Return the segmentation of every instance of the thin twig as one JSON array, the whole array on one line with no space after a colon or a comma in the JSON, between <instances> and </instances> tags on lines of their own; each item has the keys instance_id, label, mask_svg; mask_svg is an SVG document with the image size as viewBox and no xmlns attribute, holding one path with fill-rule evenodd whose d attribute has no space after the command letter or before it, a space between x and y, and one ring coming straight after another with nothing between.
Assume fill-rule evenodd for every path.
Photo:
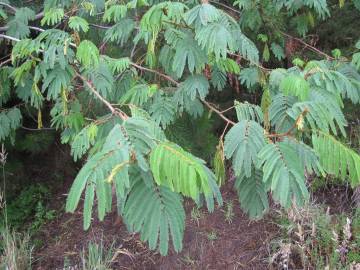
<instances>
[{"instance_id":1,"label":"thin twig","mask_svg":"<svg viewBox=\"0 0 360 270\"><path fill-rule=\"evenodd\" d=\"M139 65L134 63L131 63L132 66L140 70L146 71L157 74L158 75L171 82L177 86L181 85L180 84L180 83L175 80L171 77L167 75L156 70L150 69Z\"/></svg>"},{"instance_id":2,"label":"thin twig","mask_svg":"<svg viewBox=\"0 0 360 270\"><path fill-rule=\"evenodd\" d=\"M212 1L211 0L208 2L215 4L216 4L223 7L228 9L238 14L241 14L241 12L231 7L220 2Z\"/></svg>"},{"instance_id":3,"label":"thin twig","mask_svg":"<svg viewBox=\"0 0 360 270\"><path fill-rule=\"evenodd\" d=\"M11 62L11 58L8 59L0 63L0 67L5 66L3 65L7 65L6 64Z\"/></svg>"},{"instance_id":4,"label":"thin twig","mask_svg":"<svg viewBox=\"0 0 360 270\"><path fill-rule=\"evenodd\" d=\"M287 37L295 40L299 42L305 46L305 48L307 48L316 53L325 57L329 60L335 60L335 58L329 55L313 46L307 43L301 39L293 36L282 31L280 31L281 34Z\"/></svg>"},{"instance_id":5,"label":"thin twig","mask_svg":"<svg viewBox=\"0 0 360 270\"><path fill-rule=\"evenodd\" d=\"M156 70L151 69L138 65L134 63L131 63L131 65L141 70L147 71L153 73L154 73L162 77L171 82L177 86L178 86L181 84L169 76ZM217 109L205 100L201 100L209 109L217 114L226 122L232 125L235 125L235 122L234 122L223 115L222 112Z\"/></svg>"},{"instance_id":6,"label":"thin twig","mask_svg":"<svg viewBox=\"0 0 360 270\"><path fill-rule=\"evenodd\" d=\"M38 131L51 130L55 130L55 128L51 128L43 127L39 129L30 128L23 126L21 126L22 129L30 131Z\"/></svg>"},{"instance_id":7,"label":"thin twig","mask_svg":"<svg viewBox=\"0 0 360 270\"><path fill-rule=\"evenodd\" d=\"M204 100L201 101L210 109L210 110L214 112L226 122L232 125L235 125L236 123L224 116L221 112L221 111L218 110L208 102Z\"/></svg>"},{"instance_id":8,"label":"thin twig","mask_svg":"<svg viewBox=\"0 0 360 270\"><path fill-rule=\"evenodd\" d=\"M0 2L0 5L4 6L11 10L11 11L16 12L16 8L12 6L11 5L4 2Z\"/></svg>"},{"instance_id":9,"label":"thin twig","mask_svg":"<svg viewBox=\"0 0 360 270\"><path fill-rule=\"evenodd\" d=\"M17 42L18 42L21 40L14 37L2 34L0 34L0 38L2 38L10 40Z\"/></svg>"},{"instance_id":10,"label":"thin twig","mask_svg":"<svg viewBox=\"0 0 360 270\"><path fill-rule=\"evenodd\" d=\"M17 8L11 5L4 2L0 2L0 5L4 6L11 10L12 13L16 13L17 9ZM44 12L43 11L41 12L37 14L36 14L34 19L36 20L42 18L44 16Z\"/></svg>"},{"instance_id":11,"label":"thin twig","mask_svg":"<svg viewBox=\"0 0 360 270\"><path fill-rule=\"evenodd\" d=\"M291 135L292 131L298 126L300 120L308 113L308 109L307 108L303 109L305 110L300 113L292 127L287 131L283 133L277 134L267 134L268 139L269 138L273 138L286 137L290 135Z\"/></svg>"},{"instance_id":12,"label":"thin twig","mask_svg":"<svg viewBox=\"0 0 360 270\"><path fill-rule=\"evenodd\" d=\"M124 112L120 110L113 107L110 102L109 102L99 94L93 85L92 82L87 79L83 76L77 72L76 71L76 76L82 80L88 87L95 96L110 110L112 114L117 115L123 120L126 120L128 117Z\"/></svg>"}]
</instances>

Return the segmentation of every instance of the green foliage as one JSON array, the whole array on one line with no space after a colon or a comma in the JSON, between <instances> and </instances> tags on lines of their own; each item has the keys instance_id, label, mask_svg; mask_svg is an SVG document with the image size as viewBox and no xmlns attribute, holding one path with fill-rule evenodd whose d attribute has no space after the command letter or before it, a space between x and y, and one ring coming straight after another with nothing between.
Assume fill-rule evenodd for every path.
<instances>
[{"instance_id":1,"label":"green foliage","mask_svg":"<svg viewBox=\"0 0 360 270\"><path fill-rule=\"evenodd\" d=\"M265 145L264 135L264 131L262 127L257 123L253 121L249 120L240 120L235 126L230 129L225 138L224 149L225 156L229 159L232 158L233 168L236 174L239 175L243 172L247 177L251 176L252 167L257 165L258 161L257 157L258 153Z\"/></svg>"},{"instance_id":2,"label":"green foliage","mask_svg":"<svg viewBox=\"0 0 360 270\"><path fill-rule=\"evenodd\" d=\"M238 121L245 120L250 120L254 121L258 123L262 123L264 118L262 110L259 106L251 104L247 102L241 103L237 101L235 101L235 108L237 116Z\"/></svg>"},{"instance_id":3,"label":"green foliage","mask_svg":"<svg viewBox=\"0 0 360 270\"><path fill-rule=\"evenodd\" d=\"M18 149L34 152L42 151L50 141L43 132L26 135L24 142L16 141L18 127L50 125L61 133L61 142L70 144L74 161L84 161L68 195L66 210L74 213L80 201L84 202L84 229L91 227L93 208L96 207L100 221L111 211L114 189L119 213L132 231L139 232L142 240L147 241L152 249L159 248L162 255L166 254L172 241L175 251L181 251L184 226L183 196L191 198L199 207L205 205L210 212L223 201L218 187L226 182L228 161L236 175L235 185L241 206L252 218L260 218L269 208L268 195L287 208L292 204L301 205L309 198L304 175L314 174L324 178L329 174L351 182L353 187L359 186L360 160L358 153L345 145L347 121L343 112L346 103L360 103L359 43L354 50L328 48L321 53L321 43L302 46L318 23L328 17L336 7L328 1L303 0L295 1L276 0L256 1L237 0L230 9L221 3L158 1L94 1L79 3L71 1L53 1L37 2L34 7L7 7L0 10L2 44L0 78L0 142L10 140ZM214 172L209 168L204 160L212 163ZM296 39L289 38L288 33L294 35ZM295 66L284 69L292 62Z\"/></svg>"},{"instance_id":4,"label":"green foliage","mask_svg":"<svg viewBox=\"0 0 360 270\"><path fill-rule=\"evenodd\" d=\"M204 100L208 93L208 90L210 86L205 76L201 75L193 75L189 77L179 86L179 91L183 91L184 93L185 94L189 96L191 100L195 100L197 96Z\"/></svg>"},{"instance_id":5,"label":"green foliage","mask_svg":"<svg viewBox=\"0 0 360 270\"><path fill-rule=\"evenodd\" d=\"M38 184L39 185L31 185L25 188L21 191L17 197L7 203L7 208L3 210L7 212L7 221L10 227L17 229L28 227L31 231L35 231L39 229L45 222L50 220L54 218L54 211L47 208L46 204L49 199L50 195L49 189L46 186ZM2 226L5 220L1 219Z\"/></svg>"},{"instance_id":6,"label":"green foliage","mask_svg":"<svg viewBox=\"0 0 360 270\"><path fill-rule=\"evenodd\" d=\"M82 129L74 138L71 147L71 153L73 156L75 161L83 156L95 142L96 137L98 130L97 126L93 124L91 124Z\"/></svg>"},{"instance_id":7,"label":"green foliage","mask_svg":"<svg viewBox=\"0 0 360 270\"><path fill-rule=\"evenodd\" d=\"M76 56L79 61L86 67L90 67L97 66L99 63L99 50L91 41L85 40L78 45Z\"/></svg>"},{"instance_id":8,"label":"green foliage","mask_svg":"<svg viewBox=\"0 0 360 270\"><path fill-rule=\"evenodd\" d=\"M149 175L144 176L145 178L139 177L133 184L124 207L124 215L125 221L132 230L140 233L142 241L148 241L150 249L154 249L159 245L160 254L165 255L168 251L168 243L171 237L175 251L179 252L182 248L182 241L185 223L185 212L182 205L182 199L180 195L171 191L169 188L155 185Z\"/></svg>"},{"instance_id":9,"label":"green foliage","mask_svg":"<svg viewBox=\"0 0 360 270\"><path fill-rule=\"evenodd\" d=\"M310 88L310 86L308 82L303 78L299 76L294 75L290 75L282 80L279 87L282 92L286 95L291 95L299 97L302 101L307 99L309 94Z\"/></svg>"},{"instance_id":10,"label":"green foliage","mask_svg":"<svg viewBox=\"0 0 360 270\"><path fill-rule=\"evenodd\" d=\"M274 198L284 207L289 207L294 199L298 205L302 205L309 195L305 183L304 172L300 158L294 148L292 148L289 144L282 142L272 143L266 145L259 153L259 164L262 168L263 172L263 180L265 184L271 191Z\"/></svg>"},{"instance_id":11,"label":"green foliage","mask_svg":"<svg viewBox=\"0 0 360 270\"><path fill-rule=\"evenodd\" d=\"M80 32L80 30L84 32L88 32L89 28L89 26L88 22L84 19L80 17L76 16L73 16L69 18L69 27L74 30Z\"/></svg>"},{"instance_id":12,"label":"green foliage","mask_svg":"<svg viewBox=\"0 0 360 270\"><path fill-rule=\"evenodd\" d=\"M16 129L21 125L22 116L20 110L17 108L12 108L12 109L5 111L0 112L0 124L1 128L0 133L0 141L2 141L7 137Z\"/></svg>"},{"instance_id":13,"label":"green foliage","mask_svg":"<svg viewBox=\"0 0 360 270\"><path fill-rule=\"evenodd\" d=\"M322 132L314 133L312 139L315 151L319 154L321 164L328 174L332 174L345 180L349 177L351 185L354 187L359 185L360 173L360 156L354 150L350 149L330 135Z\"/></svg>"},{"instance_id":14,"label":"green foliage","mask_svg":"<svg viewBox=\"0 0 360 270\"><path fill-rule=\"evenodd\" d=\"M74 183L70 190L66 206L67 211L74 212L79 202L81 194L85 188L87 196L85 198L84 204L87 211L84 215L84 228L87 229L90 225L91 215L94 196L94 192L96 192L98 203L98 215L100 220L103 220L106 213L111 210L111 197L111 183L115 183L116 194L119 199L124 197L125 191L129 186L128 166L130 162L130 158L129 147L125 138L121 130L122 129L120 125L115 125L111 132L109 134L101 151L92 156L87 163L83 167L74 181Z\"/></svg>"},{"instance_id":15,"label":"green foliage","mask_svg":"<svg viewBox=\"0 0 360 270\"><path fill-rule=\"evenodd\" d=\"M266 212L269 207L268 197L267 193L267 189L262 179L263 177L261 170L255 169L248 178L242 171L237 178L234 186L237 191L240 203L242 208L248 213L251 218L257 218L261 217Z\"/></svg>"},{"instance_id":16,"label":"green foliage","mask_svg":"<svg viewBox=\"0 0 360 270\"><path fill-rule=\"evenodd\" d=\"M209 183L208 177L204 168L204 162L185 151L177 145L172 143L161 143L151 152L150 159L150 164L155 180L158 185L163 185L167 186L172 190L178 192L195 199L202 193L209 194L211 190Z\"/></svg>"},{"instance_id":17,"label":"green foliage","mask_svg":"<svg viewBox=\"0 0 360 270\"><path fill-rule=\"evenodd\" d=\"M51 26L56 24L60 22L64 16L64 10L61 8L52 8L47 11L46 11L42 20L41 21L41 25L47 25Z\"/></svg>"}]
</instances>

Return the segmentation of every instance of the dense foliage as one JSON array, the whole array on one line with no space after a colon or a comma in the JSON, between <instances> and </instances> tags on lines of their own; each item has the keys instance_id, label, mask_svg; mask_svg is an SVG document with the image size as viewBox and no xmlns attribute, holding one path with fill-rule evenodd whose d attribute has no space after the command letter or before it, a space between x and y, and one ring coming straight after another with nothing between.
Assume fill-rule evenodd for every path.
<instances>
[{"instance_id":1,"label":"dense foliage","mask_svg":"<svg viewBox=\"0 0 360 270\"><path fill-rule=\"evenodd\" d=\"M37 112L37 126L40 130L49 118L52 126L61 132L61 142L70 144L73 158L84 162L69 192L66 211L74 212L84 197L84 228L88 229L91 224L93 208L97 208L98 217L101 221L112 209L114 192L118 210L129 230L140 233L142 240L147 241L152 249L159 248L161 254L167 254L170 240L176 252L181 250L185 223L183 197L189 198L213 211L216 204L223 205L219 187L226 180L225 159L230 162L236 178L235 185L242 208L253 218L260 218L269 209L269 196L286 208L294 204L301 206L308 200L307 176L331 174L351 183L352 188L360 185L360 156L345 144L347 121L343 114L344 102L360 103L360 43L354 44L354 54L346 59L338 48L329 55L306 43L312 54L303 59L296 57L296 47L305 42L286 34L288 30L303 38L317 23L330 17L330 1L322 0L287 1L283 0L242 0L223 2L199 1L93 0L86 1L68 0L47 0L33 8L20 6L16 1L0 1L2 61L0 67L0 141L14 141L15 135L29 109ZM195 137L183 135L190 129L208 129L209 117L221 120L216 144L207 134L199 135L214 151L201 154L192 141ZM228 109L213 103L230 91L233 105ZM236 101L245 90L261 99ZM353 6L360 9L360 1L353 1ZM339 1L336 5L343 6L345 1ZM207 160L212 154L213 161Z\"/></svg>"}]
</instances>

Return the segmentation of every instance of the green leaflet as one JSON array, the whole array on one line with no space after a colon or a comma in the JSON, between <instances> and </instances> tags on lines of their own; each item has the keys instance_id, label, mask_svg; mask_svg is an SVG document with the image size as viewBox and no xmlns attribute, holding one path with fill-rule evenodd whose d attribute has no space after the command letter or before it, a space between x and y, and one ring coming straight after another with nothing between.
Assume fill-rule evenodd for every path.
<instances>
[{"instance_id":1,"label":"green leaflet","mask_svg":"<svg viewBox=\"0 0 360 270\"><path fill-rule=\"evenodd\" d=\"M139 232L142 241L148 241L150 249L155 249L159 245L160 254L165 255L168 253L170 236L175 250L177 252L181 251L185 224L185 212L183 208L181 195L173 192L167 187L154 185L151 175L149 175L145 178L136 178L125 203L123 214L125 222L132 231Z\"/></svg>"},{"instance_id":2,"label":"green leaflet","mask_svg":"<svg viewBox=\"0 0 360 270\"><path fill-rule=\"evenodd\" d=\"M332 174L344 180L350 179L351 186L354 187L358 186L360 183L360 158L359 154L354 151L343 144L330 135L320 131L313 133L312 140L313 145L314 149L320 158L320 162L323 167L327 173Z\"/></svg>"},{"instance_id":3,"label":"green leaflet","mask_svg":"<svg viewBox=\"0 0 360 270\"><path fill-rule=\"evenodd\" d=\"M91 223L92 211L93 208L95 191L94 184L91 183L86 187L84 204L83 217L83 227L85 230L89 228Z\"/></svg>"},{"instance_id":4,"label":"green leaflet","mask_svg":"<svg viewBox=\"0 0 360 270\"><path fill-rule=\"evenodd\" d=\"M42 26L47 25L51 26L56 24L60 22L64 16L64 10L61 8L51 8L45 12L43 19L41 20L41 24Z\"/></svg>"},{"instance_id":5,"label":"green leaflet","mask_svg":"<svg viewBox=\"0 0 360 270\"><path fill-rule=\"evenodd\" d=\"M76 161L83 156L86 152L95 142L95 141L97 134L98 129L96 125L94 124L90 124L83 129L75 136L71 145L71 155L74 157L74 161Z\"/></svg>"},{"instance_id":6,"label":"green leaflet","mask_svg":"<svg viewBox=\"0 0 360 270\"><path fill-rule=\"evenodd\" d=\"M238 120L238 121L245 120L251 120L260 123L262 123L264 119L263 113L261 107L258 106L247 102L241 103L235 100L234 104Z\"/></svg>"},{"instance_id":7,"label":"green leaflet","mask_svg":"<svg viewBox=\"0 0 360 270\"><path fill-rule=\"evenodd\" d=\"M198 72L199 74L205 66L207 59L206 53L202 50L193 37L192 33L180 31L170 28L165 33L165 38L168 44L170 44L175 51L173 58L169 66L179 79L183 75L186 66L191 73ZM164 62L164 59L161 61Z\"/></svg>"},{"instance_id":8,"label":"green leaflet","mask_svg":"<svg viewBox=\"0 0 360 270\"><path fill-rule=\"evenodd\" d=\"M241 32L240 28L238 28L232 32L234 38L236 50L244 57L252 63L256 63L255 64L259 62L259 52L255 44Z\"/></svg>"},{"instance_id":9,"label":"green leaflet","mask_svg":"<svg viewBox=\"0 0 360 270\"><path fill-rule=\"evenodd\" d=\"M80 171L75 179L68 196L66 204L66 212L74 212L79 202L82 193L86 186L87 185L95 185L95 191L98 203L98 211L99 219L102 220L107 212L111 210L111 196L109 196L110 183L114 182L116 190L116 194L118 198L123 198L125 193L125 189L129 187L129 179L127 166L130 162L130 154L129 147L124 136L122 134L120 125L115 125L108 136L101 151L92 156L85 164ZM91 201L94 197L89 189L88 199L86 202L86 217L84 217L84 226L86 230L91 222L88 223L90 208L93 204Z\"/></svg>"},{"instance_id":10,"label":"green leaflet","mask_svg":"<svg viewBox=\"0 0 360 270\"><path fill-rule=\"evenodd\" d=\"M334 123L336 123L342 134L346 137L346 133L344 127L348 125L341 111L337 115L336 112L331 105L331 102L319 101L307 101L305 102L298 102L293 105L292 108L287 111L287 114L294 120L298 119L300 115L305 113L305 119L309 126L313 129L319 129L329 133L329 127L333 133L337 135L337 129Z\"/></svg>"},{"instance_id":11,"label":"green leaflet","mask_svg":"<svg viewBox=\"0 0 360 270\"><path fill-rule=\"evenodd\" d=\"M78 45L76 56L79 61L86 67L90 67L97 66L99 63L99 51L95 44L88 40L84 40Z\"/></svg>"},{"instance_id":12,"label":"green leaflet","mask_svg":"<svg viewBox=\"0 0 360 270\"><path fill-rule=\"evenodd\" d=\"M252 173L247 177L244 173L240 173L240 174L236 179L234 186L237 192L239 199L241 207L250 217L254 219L261 218L266 211L268 210L269 206L267 191L265 184L262 180L263 176L262 171L258 169L253 169Z\"/></svg>"},{"instance_id":13,"label":"green leaflet","mask_svg":"<svg viewBox=\"0 0 360 270\"><path fill-rule=\"evenodd\" d=\"M221 14L217 8L212 5L207 3L203 3L203 4L195 6L194 8L188 11L185 15L186 20L189 25L194 24L196 28L200 27L201 26L205 26L210 23L216 21L221 18Z\"/></svg>"},{"instance_id":14,"label":"green leaflet","mask_svg":"<svg viewBox=\"0 0 360 270\"><path fill-rule=\"evenodd\" d=\"M245 68L241 70L239 78L242 84L246 86L248 88L250 88L259 83L260 77L259 71L257 67L248 67L250 68Z\"/></svg>"},{"instance_id":15,"label":"green leaflet","mask_svg":"<svg viewBox=\"0 0 360 270\"><path fill-rule=\"evenodd\" d=\"M310 89L310 85L309 84L303 77L295 75L289 75L282 80L279 87L282 92L286 95L291 95L299 97L301 101L303 101L307 99L309 94Z\"/></svg>"},{"instance_id":16,"label":"green leaflet","mask_svg":"<svg viewBox=\"0 0 360 270\"><path fill-rule=\"evenodd\" d=\"M109 42L114 42L123 46L129 39L135 27L135 21L131 19L121 19L120 21L107 30L106 30L105 34L104 41Z\"/></svg>"},{"instance_id":17,"label":"green leaflet","mask_svg":"<svg viewBox=\"0 0 360 270\"><path fill-rule=\"evenodd\" d=\"M194 200L198 197L200 193L211 194L211 189L209 185L208 176L203 168L204 161L201 160L193 156L174 143L165 142L157 145L152 151L150 155L150 165L155 181L159 185L163 185L168 187L172 190L181 193L194 199Z\"/></svg>"},{"instance_id":18,"label":"green leaflet","mask_svg":"<svg viewBox=\"0 0 360 270\"><path fill-rule=\"evenodd\" d=\"M182 91L192 99L190 100L195 100L198 95L202 101L203 100L204 100L208 93L210 85L206 77L202 75L191 75L182 83L181 84L178 91Z\"/></svg>"},{"instance_id":19,"label":"green leaflet","mask_svg":"<svg viewBox=\"0 0 360 270\"><path fill-rule=\"evenodd\" d=\"M137 84L130 89L121 97L120 102L124 104L129 103L136 106L140 106L147 102L153 94L152 89L146 84Z\"/></svg>"},{"instance_id":20,"label":"green leaflet","mask_svg":"<svg viewBox=\"0 0 360 270\"><path fill-rule=\"evenodd\" d=\"M271 42L271 50L276 58L280 61L285 58L285 53L283 48L278 44L273 42L272 44Z\"/></svg>"},{"instance_id":21,"label":"green leaflet","mask_svg":"<svg viewBox=\"0 0 360 270\"><path fill-rule=\"evenodd\" d=\"M116 23L126 16L127 10L127 6L125 5L113 5L111 6L105 10L103 17L103 21L106 22L114 22Z\"/></svg>"},{"instance_id":22,"label":"green leaflet","mask_svg":"<svg viewBox=\"0 0 360 270\"><path fill-rule=\"evenodd\" d=\"M253 121L249 120L242 120L232 127L225 137L224 150L225 155L227 159L232 159L232 166L236 174L237 175L244 174L250 178L252 169L258 162L258 152L263 148L265 144L264 133L264 129L257 123Z\"/></svg>"},{"instance_id":23,"label":"green leaflet","mask_svg":"<svg viewBox=\"0 0 360 270\"><path fill-rule=\"evenodd\" d=\"M305 66L305 71L309 73L314 73L310 78L310 82L326 91L330 92L334 94L341 94L343 98L348 98L355 104L360 102L360 90L359 83L356 82L359 78L359 75L351 64L341 64L336 71L331 67L330 62L320 61L311 61Z\"/></svg>"},{"instance_id":24,"label":"green leaflet","mask_svg":"<svg viewBox=\"0 0 360 270\"><path fill-rule=\"evenodd\" d=\"M207 194L202 194L205 198L207 208L210 213L214 212L215 206L215 202L214 204L215 200L220 208L223 204L223 201L221 193L218 184L217 186L216 178L215 174L207 167L204 164L203 167L208 177L208 181L211 189L211 193Z\"/></svg>"},{"instance_id":25,"label":"green leaflet","mask_svg":"<svg viewBox=\"0 0 360 270\"><path fill-rule=\"evenodd\" d=\"M0 112L0 141L2 141L10 135L13 130L17 129L20 125L22 120L22 116L20 111L18 108L14 107L14 108Z\"/></svg>"},{"instance_id":26,"label":"green leaflet","mask_svg":"<svg viewBox=\"0 0 360 270\"><path fill-rule=\"evenodd\" d=\"M358 52L354 54L352 58L352 63L356 66L357 70L360 70L360 52Z\"/></svg>"},{"instance_id":27,"label":"green leaflet","mask_svg":"<svg viewBox=\"0 0 360 270\"><path fill-rule=\"evenodd\" d=\"M225 17L222 17L219 21L213 22L206 25L202 27L197 30L195 38L198 42L202 49L206 50L208 54L214 53L217 60L221 57L221 58L225 59L227 55L228 51L234 52L236 47L232 34L229 30L229 23Z\"/></svg>"},{"instance_id":28,"label":"green leaflet","mask_svg":"<svg viewBox=\"0 0 360 270\"><path fill-rule=\"evenodd\" d=\"M302 205L304 201L308 200L309 194L305 184L304 169L301 160L293 146L285 142L269 143L258 153L259 161L258 165L263 169L263 180L267 187L267 188L271 190L273 198L278 201L284 207L289 207L294 200L298 205Z\"/></svg>"},{"instance_id":29,"label":"green leaflet","mask_svg":"<svg viewBox=\"0 0 360 270\"><path fill-rule=\"evenodd\" d=\"M107 63L111 68L113 74L120 73L124 72L124 71L130 67L130 59L127 57L116 59L106 56L104 56L104 58Z\"/></svg>"},{"instance_id":30,"label":"green leaflet","mask_svg":"<svg viewBox=\"0 0 360 270\"><path fill-rule=\"evenodd\" d=\"M0 68L0 81L2 82L0 85L0 106L2 106L10 99L11 93L10 94L11 88L11 83L9 79L8 81L8 78L11 72L11 69L6 67L2 67L4 68Z\"/></svg>"},{"instance_id":31,"label":"green leaflet","mask_svg":"<svg viewBox=\"0 0 360 270\"><path fill-rule=\"evenodd\" d=\"M269 115L271 126L275 127L275 131L278 133L286 132L290 129L294 122L294 119L289 116L288 112L296 102L297 100L295 97L291 96L286 96L280 93L273 97L269 109ZM295 120L299 115L298 113L295 117Z\"/></svg>"},{"instance_id":32,"label":"green leaflet","mask_svg":"<svg viewBox=\"0 0 360 270\"><path fill-rule=\"evenodd\" d=\"M72 87L71 82L74 74L74 70L71 66L67 65L65 69L62 69L59 65L55 65L55 67L47 72L47 74L43 82L42 89L43 93L46 89L47 91L47 100L56 100L59 96L63 90L69 89Z\"/></svg>"},{"instance_id":33,"label":"green leaflet","mask_svg":"<svg viewBox=\"0 0 360 270\"><path fill-rule=\"evenodd\" d=\"M73 16L69 18L69 27L74 30L78 32L82 31L86 33L89 29L89 25L87 21L84 19L80 17L76 16Z\"/></svg>"},{"instance_id":34,"label":"green leaflet","mask_svg":"<svg viewBox=\"0 0 360 270\"><path fill-rule=\"evenodd\" d=\"M304 172L313 173L324 176L324 170L320 163L319 157L317 153L309 146L302 142L297 140L294 138L289 137L284 139L284 143L290 144L289 145L289 146L295 149L300 159Z\"/></svg>"},{"instance_id":35,"label":"green leaflet","mask_svg":"<svg viewBox=\"0 0 360 270\"><path fill-rule=\"evenodd\" d=\"M191 97L184 87L179 87L179 88L175 93L173 97L174 102L178 107L179 105L179 113L182 113L184 110L194 117L194 118L202 116L204 111L203 105L200 101L199 99L192 99Z\"/></svg>"},{"instance_id":36,"label":"green leaflet","mask_svg":"<svg viewBox=\"0 0 360 270\"><path fill-rule=\"evenodd\" d=\"M90 67L86 70L85 75L92 81L95 88L104 98L108 98L112 94L114 86L114 80L111 68L109 65L108 66L102 58L98 65L94 66L95 67ZM88 88L88 84L85 84L85 87Z\"/></svg>"},{"instance_id":37,"label":"green leaflet","mask_svg":"<svg viewBox=\"0 0 360 270\"><path fill-rule=\"evenodd\" d=\"M156 98L154 102L151 106L149 110L150 113L155 122L161 125L164 129L175 120L177 107L172 98L162 96L157 98Z\"/></svg>"}]
</instances>

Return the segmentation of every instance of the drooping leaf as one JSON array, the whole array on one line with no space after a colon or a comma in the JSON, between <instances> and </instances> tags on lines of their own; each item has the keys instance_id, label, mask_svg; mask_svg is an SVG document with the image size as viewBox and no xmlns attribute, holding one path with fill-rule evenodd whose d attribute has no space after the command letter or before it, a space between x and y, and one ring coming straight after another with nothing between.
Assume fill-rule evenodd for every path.
<instances>
[{"instance_id":1,"label":"drooping leaf","mask_svg":"<svg viewBox=\"0 0 360 270\"><path fill-rule=\"evenodd\" d=\"M252 175L247 176L242 172L236 179L234 187L237 191L241 207L245 212L249 214L250 218L256 219L261 218L268 209L269 205L267 191L265 184L262 180L263 176L262 171L255 168L251 174Z\"/></svg>"},{"instance_id":2,"label":"drooping leaf","mask_svg":"<svg viewBox=\"0 0 360 270\"><path fill-rule=\"evenodd\" d=\"M352 187L358 186L360 183L360 158L359 154L354 151L343 144L330 135L320 131L313 134L312 139L313 146L317 154L319 155L321 164L327 173L332 174L344 180L345 180L349 177Z\"/></svg>"},{"instance_id":3,"label":"drooping leaf","mask_svg":"<svg viewBox=\"0 0 360 270\"><path fill-rule=\"evenodd\" d=\"M185 224L185 212L183 208L181 195L173 192L168 188L163 186L156 186L153 182L151 175L147 174L136 178L127 198L123 212L123 215L126 223L132 231L140 232L141 240L149 243L150 250L159 247L160 253L165 256L168 252L170 239L170 235L176 252L181 251Z\"/></svg>"},{"instance_id":4,"label":"drooping leaf","mask_svg":"<svg viewBox=\"0 0 360 270\"><path fill-rule=\"evenodd\" d=\"M172 190L181 193L194 199L198 197L200 193L211 194L211 189L209 185L208 178L203 166L204 162L185 151L182 148L175 144L166 142L158 144L158 146L154 148L150 155L150 165L155 181L159 185L163 185L168 187Z\"/></svg>"},{"instance_id":5,"label":"drooping leaf","mask_svg":"<svg viewBox=\"0 0 360 270\"><path fill-rule=\"evenodd\" d=\"M253 121L249 120L240 120L237 124L232 127L225 137L224 150L225 155L228 159L232 159L232 166L237 176L242 173L249 178L251 175L252 169L258 162L258 152L265 146L264 131L262 127L257 123Z\"/></svg>"},{"instance_id":6,"label":"drooping leaf","mask_svg":"<svg viewBox=\"0 0 360 270\"><path fill-rule=\"evenodd\" d=\"M272 197L280 203L284 207L289 207L293 201L298 205L302 205L309 197L308 191L305 184L304 169L301 160L293 146L290 145L285 142L279 142L275 143L269 143L258 153L259 165L263 171L263 180L266 185L267 189L270 189L272 193Z\"/></svg>"}]
</instances>

